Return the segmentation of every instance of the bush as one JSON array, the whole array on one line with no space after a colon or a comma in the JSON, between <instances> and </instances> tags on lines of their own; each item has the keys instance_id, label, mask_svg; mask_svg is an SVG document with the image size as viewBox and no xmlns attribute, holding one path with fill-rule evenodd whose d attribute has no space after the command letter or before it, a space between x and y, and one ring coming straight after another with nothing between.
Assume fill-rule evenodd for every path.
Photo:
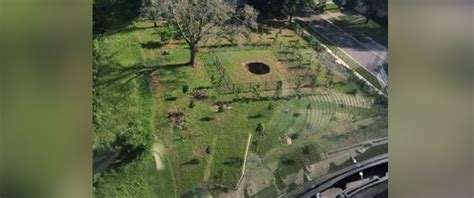
<instances>
[{"instance_id":1,"label":"bush","mask_svg":"<svg viewBox=\"0 0 474 198\"><path fill-rule=\"evenodd\" d=\"M189 88L189 86L188 85L184 85L182 88L183 95L184 94L186 94L188 92Z\"/></svg>"},{"instance_id":2,"label":"bush","mask_svg":"<svg viewBox=\"0 0 474 198\"><path fill-rule=\"evenodd\" d=\"M352 95L356 95L357 91L357 90L358 89L354 88L350 90L345 93Z\"/></svg>"},{"instance_id":3,"label":"bush","mask_svg":"<svg viewBox=\"0 0 474 198\"><path fill-rule=\"evenodd\" d=\"M207 96L205 90L202 90L194 89L192 92L193 97L198 100L202 100L207 98Z\"/></svg>"},{"instance_id":4,"label":"bush","mask_svg":"<svg viewBox=\"0 0 474 198\"><path fill-rule=\"evenodd\" d=\"M223 104L219 104L218 108L218 112L224 112L225 110L224 105Z\"/></svg>"},{"instance_id":5,"label":"bush","mask_svg":"<svg viewBox=\"0 0 474 198\"><path fill-rule=\"evenodd\" d=\"M256 133L262 136L265 136L264 129L265 131L264 126L264 125L261 121L260 124L259 122L256 128Z\"/></svg>"},{"instance_id":6,"label":"bush","mask_svg":"<svg viewBox=\"0 0 474 198\"><path fill-rule=\"evenodd\" d=\"M385 108L389 107L388 106L388 101L387 97L386 97L382 95L377 95L374 100L374 104L376 105L380 105Z\"/></svg>"},{"instance_id":7,"label":"bush","mask_svg":"<svg viewBox=\"0 0 474 198\"><path fill-rule=\"evenodd\" d=\"M208 145L206 149L206 153L208 154L212 154L213 150L213 149L212 145Z\"/></svg>"},{"instance_id":8,"label":"bush","mask_svg":"<svg viewBox=\"0 0 474 198\"><path fill-rule=\"evenodd\" d=\"M274 104L270 102L267 107L267 110L273 110L274 109L273 105Z\"/></svg>"},{"instance_id":9,"label":"bush","mask_svg":"<svg viewBox=\"0 0 474 198\"><path fill-rule=\"evenodd\" d=\"M174 30L175 29L171 26L167 26L159 29L161 30L158 33L160 37L160 40L165 43L172 39L176 37Z\"/></svg>"}]
</instances>

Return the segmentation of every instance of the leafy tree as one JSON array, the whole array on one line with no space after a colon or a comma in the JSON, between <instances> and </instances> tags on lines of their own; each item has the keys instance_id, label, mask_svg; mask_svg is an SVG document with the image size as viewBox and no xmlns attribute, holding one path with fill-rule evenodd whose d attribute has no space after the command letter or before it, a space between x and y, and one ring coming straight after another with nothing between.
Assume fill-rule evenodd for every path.
<instances>
[{"instance_id":1,"label":"leafy tree","mask_svg":"<svg viewBox=\"0 0 474 198\"><path fill-rule=\"evenodd\" d=\"M217 0L163 0L163 6L166 14L165 17L171 21L177 28L178 32L188 45L190 52L190 57L189 64L194 66L196 54L198 51L198 45L201 40L209 38L212 35L216 35L223 31L223 27L229 27L236 24L231 21L241 17L244 19L251 18L250 16L239 16L239 14L247 14L250 12L239 12L228 3Z\"/></svg>"}]
</instances>

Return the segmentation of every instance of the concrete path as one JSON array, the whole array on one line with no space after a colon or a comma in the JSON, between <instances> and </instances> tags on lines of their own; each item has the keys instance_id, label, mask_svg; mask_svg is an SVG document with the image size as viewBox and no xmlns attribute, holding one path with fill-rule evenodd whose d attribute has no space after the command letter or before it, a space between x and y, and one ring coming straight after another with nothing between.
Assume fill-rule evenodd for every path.
<instances>
[{"instance_id":1,"label":"concrete path","mask_svg":"<svg viewBox=\"0 0 474 198\"><path fill-rule=\"evenodd\" d=\"M332 24L321 15L316 14L310 10L306 10L299 13L297 17L306 23L311 27L313 31L317 32L335 45L355 61L373 73L376 74L379 79L385 86L388 81L387 75L388 73L388 56L386 48L375 42L368 42L366 41L362 42L356 39L338 27Z\"/></svg>"}]
</instances>

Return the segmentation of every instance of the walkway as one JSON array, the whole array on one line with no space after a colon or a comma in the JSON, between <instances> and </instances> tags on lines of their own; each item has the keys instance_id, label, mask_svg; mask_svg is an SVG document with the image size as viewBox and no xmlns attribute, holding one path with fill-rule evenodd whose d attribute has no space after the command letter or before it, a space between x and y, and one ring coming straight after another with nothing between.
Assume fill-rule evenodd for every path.
<instances>
[{"instance_id":1,"label":"walkway","mask_svg":"<svg viewBox=\"0 0 474 198\"><path fill-rule=\"evenodd\" d=\"M375 42L370 40L362 42L356 39L349 34L342 30L325 19L324 15L318 15L309 9L298 13L298 18L306 23L315 31L334 44L356 62L363 66L374 73L386 85L388 81L387 77L388 71L388 54L386 48Z\"/></svg>"}]
</instances>

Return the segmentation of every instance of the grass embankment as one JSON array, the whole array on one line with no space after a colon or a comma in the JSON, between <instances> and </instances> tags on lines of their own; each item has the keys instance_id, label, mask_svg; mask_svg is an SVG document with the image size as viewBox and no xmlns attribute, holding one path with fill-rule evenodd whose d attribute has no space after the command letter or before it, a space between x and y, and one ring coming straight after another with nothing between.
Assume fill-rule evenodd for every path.
<instances>
[{"instance_id":1,"label":"grass embankment","mask_svg":"<svg viewBox=\"0 0 474 198\"><path fill-rule=\"evenodd\" d=\"M326 3L325 11L332 12L339 12L341 11L337 5L333 3Z\"/></svg>"},{"instance_id":2,"label":"grass embankment","mask_svg":"<svg viewBox=\"0 0 474 198\"><path fill-rule=\"evenodd\" d=\"M175 197L174 183L170 163L167 157L163 156L165 168L159 172L156 168L153 156L150 151L151 144L155 141L155 104L149 84L149 80L141 71L140 64L144 62L145 58L136 33L120 33L96 38L94 42L94 74L93 121L94 126L93 137L93 145L94 153L109 152L118 153L118 157L112 165L103 172L94 175L94 197Z\"/></svg>"},{"instance_id":3,"label":"grass embankment","mask_svg":"<svg viewBox=\"0 0 474 198\"><path fill-rule=\"evenodd\" d=\"M340 16L332 19L332 23L343 29L349 32L356 38L360 40L366 40L365 36L368 36L379 43L386 47L388 43L388 32L386 28L380 25L373 20L369 19L368 23L365 23L365 18L359 15L353 16L355 15L346 15Z\"/></svg>"},{"instance_id":4,"label":"grass embankment","mask_svg":"<svg viewBox=\"0 0 474 198\"><path fill-rule=\"evenodd\" d=\"M368 81L377 88L381 90L383 90L382 86L374 75L368 71L361 65L356 62L336 46L331 42L323 37L319 33L315 32L317 34L311 34L314 36L323 44L327 46L333 53L341 59L353 69L356 71ZM304 22L300 22L301 25Z\"/></svg>"}]
</instances>

